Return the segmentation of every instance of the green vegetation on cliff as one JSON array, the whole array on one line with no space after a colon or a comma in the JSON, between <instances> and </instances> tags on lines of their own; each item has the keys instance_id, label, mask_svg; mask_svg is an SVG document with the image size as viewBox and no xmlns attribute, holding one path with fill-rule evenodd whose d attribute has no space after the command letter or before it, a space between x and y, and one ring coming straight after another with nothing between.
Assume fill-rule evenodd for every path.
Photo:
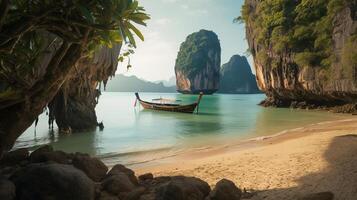
<instances>
[{"instance_id":1,"label":"green vegetation on cliff","mask_svg":"<svg viewBox=\"0 0 357 200\"><path fill-rule=\"evenodd\" d=\"M199 32L193 33L189 35L186 39L186 41L181 44L180 49L176 61L175 69L184 72L188 77L192 77L199 71L207 66L208 61L213 60L208 57L214 56L216 52L219 52L219 56L221 50L220 43L217 36L214 32L205 30L200 30ZM212 62L211 65L215 65Z\"/></svg>"},{"instance_id":2,"label":"green vegetation on cliff","mask_svg":"<svg viewBox=\"0 0 357 200\"><path fill-rule=\"evenodd\" d=\"M263 49L255 55L264 64L271 63L274 67L274 61L272 60L273 54L293 53L295 62L300 66L317 66L328 67L335 60L332 50L333 21L337 13L342 9L348 5L356 6L355 0L299 0L295 1L277 0L266 0L255 3L257 7L253 9L251 4L245 4L242 9L242 19L252 27L253 33L256 37L258 45Z\"/></svg>"}]
</instances>

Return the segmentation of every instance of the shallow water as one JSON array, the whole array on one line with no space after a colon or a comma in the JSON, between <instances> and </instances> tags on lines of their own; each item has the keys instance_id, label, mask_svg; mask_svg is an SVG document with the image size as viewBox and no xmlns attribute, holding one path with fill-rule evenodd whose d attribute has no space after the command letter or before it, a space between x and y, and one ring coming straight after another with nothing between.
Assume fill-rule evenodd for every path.
<instances>
[{"instance_id":1,"label":"shallow water","mask_svg":"<svg viewBox=\"0 0 357 200\"><path fill-rule=\"evenodd\" d=\"M35 133L34 126L30 127L16 142L15 148L24 147L35 147L42 144L51 144L56 149L72 152L79 151L102 157L104 159L112 158L124 164L133 164L141 162L144 156L165 152L166 156L172 155L182 150L192 148L201 148L211 145L229 143L235 140L271 135L287 129L297 128L309 124L338 119L342 117L340 115L324 112L269 108L267 109L256 105L266 97L262 94L248 95L227 95L219 94L204 96L199 108L199 114L189 114L142 110L141 106L134 107L135 96L131 93L104 93L100 98L97 108L98 121L103 121L105 127L103 131L94 131L64 135L58 134L57 129L53 132L48 130L47 117L44 113L41 117ZM191 95L147 93L141 93L141 99L150 100L158 97L175 98L187 103L195 101L197 96Z\"/></svg>"}]
</instances>

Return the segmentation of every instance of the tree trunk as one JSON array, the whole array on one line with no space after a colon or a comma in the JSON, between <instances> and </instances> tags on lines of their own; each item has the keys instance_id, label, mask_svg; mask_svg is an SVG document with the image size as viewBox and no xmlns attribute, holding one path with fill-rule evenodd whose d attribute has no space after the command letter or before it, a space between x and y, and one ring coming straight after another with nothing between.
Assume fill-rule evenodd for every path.
<instances>
[{"instance_id":1,"label":"tree trunk","mask_svg":"<svg viewBox=\"0 0 357 200\"><path fill-rule=\"evenodd\" d=\"M68 76L72 72L77 61L81 54L81 45L77 44L69 44L65 43L61 46L68 45L64 52L57 52L50 61L56 61L61 60L57 63L59 67L51 66L51 71L47 70L42 80L37 83L25 96L24 101L22 101L13 105L0 110L0 157L4 151L7 151L12 148L16 140L36 119L43 111L48 104L58 92Z\"/></svg>"}]
</instances>

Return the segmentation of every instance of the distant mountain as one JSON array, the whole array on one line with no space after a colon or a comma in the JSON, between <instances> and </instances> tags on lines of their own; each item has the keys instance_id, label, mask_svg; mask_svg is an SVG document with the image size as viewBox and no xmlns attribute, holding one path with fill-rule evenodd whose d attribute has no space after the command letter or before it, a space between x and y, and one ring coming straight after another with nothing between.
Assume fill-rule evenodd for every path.
<instances>
[{"instance_id":1,"label":"distant mountain","mask_svg":"<svg viewBox=\"0 0 357 200\"><path fill-rule=\"evenodd\" d=\"M166 87L162 82L158 83L155 83L147 81L140 79L135 76L125 76L120 74L115 76L115 77L108 81L106 88L106 91L111 92L162 92L166 93L172 92L176 92L176 86Z\"/></svg>"},{"instance_id":2,"label":"distant mountain","mask_svg":"<svg viewBox=\"0 0 357 200\"><path fill-rule=\"evenodd\" d=\"M220 86L219 93L233 93L237 94L241 93L246 94L257 93L261 93L257 86L255 75L252 72L249 64L245 56L235 55L231 57L230 61L222 66L221 71Z\"/></svg>"},{"instance_id":3,"label":"distant mountain","mask_svg":"<svg viewBox=\"0 0 357 200\"><path fill-rule=\"evenodd\" d=\"M176 86L176 77L174 76L173 75L170 79L166 80L153 81L155 82L153 83L160 83L162 82L164 86L168 87L175 86Z\"/></svg>"}]
</instances>

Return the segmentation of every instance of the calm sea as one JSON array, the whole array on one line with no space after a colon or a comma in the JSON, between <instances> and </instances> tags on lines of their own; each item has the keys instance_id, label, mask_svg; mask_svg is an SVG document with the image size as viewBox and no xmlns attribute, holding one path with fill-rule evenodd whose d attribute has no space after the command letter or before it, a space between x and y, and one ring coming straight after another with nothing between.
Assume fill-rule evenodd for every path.
<instances>
[{"instance_id":1,"label":"calm sea","mask_svg":"<svg viewBox=\"0 0 357 200\"><path fill-rule=\"evenodd\" d=\"M199 114L186 114L144 110L140 106L134 107L135 98L133 93L104 93L100 98L97 110L98 121L103 121L105 127L103 131L98 130L67 135L58 134L57 129L53 132L49 131L47 123L47 116L42 114L35 134L35 126L30 127L17 141L14 148L25 147L34 148L43 144L51 144L56 149L71 152L84 152L101 157L105 160L111 160L111 158L124 164L135 164L143 161L143 157L151 157L145 155L163 152L168 156L189 148L201 148L211 145L228 143L234 140L239 140L274 134L287 129L297 128L309 124L338 119L340 115L323 112L270 108L264 108L256 105L266 97L262 94L250 95L229 95L217 94L203 97L199 110ZM149 100L160 97L180 99L183 103L194 102L198 96L192 95L149 93L140 93L142 99Z\"/></svg>"}]
</instances>

